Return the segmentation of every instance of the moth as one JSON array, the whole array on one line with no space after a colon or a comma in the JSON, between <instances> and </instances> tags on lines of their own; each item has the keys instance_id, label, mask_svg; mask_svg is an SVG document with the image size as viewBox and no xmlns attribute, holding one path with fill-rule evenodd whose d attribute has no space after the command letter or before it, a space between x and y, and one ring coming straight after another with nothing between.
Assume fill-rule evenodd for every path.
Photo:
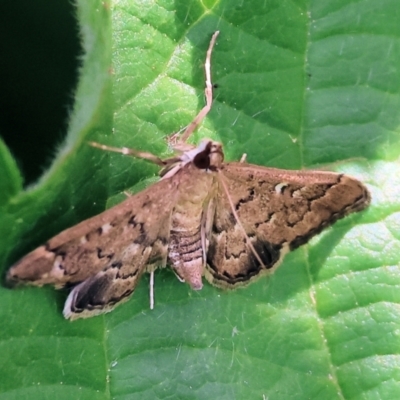
<instances>
[{"instance_id":1,"label":"moth","mask_svg":"<svg viewBox=\"0 0 400 400\"><path fill-rule=\"evenodd\" d=\"M234 288L245 285L260 277L275 270L286 253L304 244L323 229L348 214L362 210L368 206L371 198L367 189L360 181L343 174L319 171L295 171L270 168L239 162L225 163L222 144L209 139L203 140L196 148L187 144L187 139L211 108L212 92L210 65L211 54L218 32L213 35L208 49L205 66L206 74L206 104L180 138L170 138L179 154L173 158L162 160L151 154L125 148L120 149L93 143L94 147L140 157L161 166L161 180L112 208L65 230L31 252L9 269L6 280L10 286L25 284L40 285L50 284L56 287L74 286L66 301L63 313L66 319L89 317L109 311L130 297L143 273L150 272L152 278L155 268L169 265L180 281L188 283L193 290L201 290L203 275L213 285L223 288Z\"/></svg>"}]
</instances>

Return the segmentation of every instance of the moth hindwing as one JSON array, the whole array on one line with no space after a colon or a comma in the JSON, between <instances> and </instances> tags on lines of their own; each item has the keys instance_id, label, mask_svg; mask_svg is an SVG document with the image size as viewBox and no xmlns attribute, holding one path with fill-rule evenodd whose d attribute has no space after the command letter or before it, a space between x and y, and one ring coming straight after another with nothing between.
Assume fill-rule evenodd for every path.
<instances>
[{"instance_id":1,"label":"moth hindwing","mask_svg":"<svg viewBox=\"0 0 400 400\"><path fill-rule=\"evenodd\" d=\"M292 171L268 168L244 163L224 163L222 144L206 139L194 148L185 142L210 109L212 101L212 89L210 69L211 53L218 31L211 40L206 59L206 105L179 139L174 135L170 139L181 152L178 156L163 161L151 154L128 149L120 149L92 143L96 147L141 157L163 167L160 181L116 206L60 233L16 263L7 273L7 283L13 286L22 283L37 285L51 284L57 287L74 286L65 303L64 316L71 319L90 316L109 311L131 295L144 272L169 265L180 280L186 282L195 290L201 289L203 274L211 284L221 287L233 288L247 284L257 278L274 270L279 264L285 253L303 244L326 227L350 213L364 209L370 203L370 196L365 186L357 180L346 175L319 171Z\"/></svg>"}]
</instances>

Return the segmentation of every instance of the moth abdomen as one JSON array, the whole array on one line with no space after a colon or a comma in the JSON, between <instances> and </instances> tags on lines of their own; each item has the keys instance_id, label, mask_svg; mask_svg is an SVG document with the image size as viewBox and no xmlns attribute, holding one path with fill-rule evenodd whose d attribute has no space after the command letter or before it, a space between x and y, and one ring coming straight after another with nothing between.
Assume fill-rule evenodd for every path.
<instances>
[{"instance_id":1,"label":"moth abdomen","mask_svg":"<svg viewBox=\"0 0 400 400\"><path fill-rule=\"evenodd\" d=\"M171 268L181 281L187 282L193 290L200 290L202 287L202 277L204 264L203 257L203 252L201 236L201 229L196 229L193 231L178 231L172 230L170 236L170 241L168 251L168 262L171 266Z\"/></svg>"}]
</instances>

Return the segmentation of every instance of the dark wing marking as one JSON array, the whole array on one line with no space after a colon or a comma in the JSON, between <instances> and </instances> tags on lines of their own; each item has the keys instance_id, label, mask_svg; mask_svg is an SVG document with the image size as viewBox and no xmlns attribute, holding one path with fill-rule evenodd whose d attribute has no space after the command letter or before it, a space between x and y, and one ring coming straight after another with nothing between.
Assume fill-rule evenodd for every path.
<instances>
[{"instance_id":1,"label":"dark wing marking","mask_svg":"<svg viewBox=\"0 0 400 400\"><path fill-rule=\"evenodd\" d=\"M365 186L360 182L346 175L320 171L291 171L275 169L240 163L228 163L221 168L231 197L240 220L256 251L266 267L262 266L246 244L246 240L233 215L224 191L220 187L215 202L216 208L212 226L208 233L209 239L206 278L216 286L231 288L249 283L252 280L278 266L285 253L305 243L323 229L349 213L362 210L369 204L370 196Z\"/></svg>"}]
</instances>

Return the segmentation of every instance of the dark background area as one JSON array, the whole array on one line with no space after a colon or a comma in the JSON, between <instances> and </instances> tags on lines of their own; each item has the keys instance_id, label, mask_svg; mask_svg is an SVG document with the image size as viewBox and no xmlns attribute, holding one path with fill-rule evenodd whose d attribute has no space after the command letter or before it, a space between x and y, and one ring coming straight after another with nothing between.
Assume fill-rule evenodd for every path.
<instances>
[{"instance_id":1,"label":"dark background area","mask_svg":"<svg viewBox=\"0 0 400 400\"><path fill-rule=\"evenodd\" d=\"M2 1L0 5L0 135L8 146L16 159L24 177L24 185L35 181L50 163L57 145L66 134L69 113L72 108L74 91L77 83L79 63L79 55L81 51L78 26L75 17L76 10L71 0L24 0L22 1Z\"/></svg>"}]
</instances>

